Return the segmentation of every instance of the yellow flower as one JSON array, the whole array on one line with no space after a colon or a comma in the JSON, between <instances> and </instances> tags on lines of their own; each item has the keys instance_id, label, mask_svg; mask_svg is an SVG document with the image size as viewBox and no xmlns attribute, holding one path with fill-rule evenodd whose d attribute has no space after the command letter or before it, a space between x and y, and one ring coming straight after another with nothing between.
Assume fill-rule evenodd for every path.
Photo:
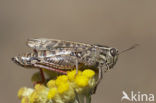
<instances>
[{"instance_id":1,"label":"yellow flower","mask_svg":"<svg viewBox=\"0 0 156 103\"><path fill-rule=\"evenodd\" d=\"M58 92L61 94L69 90L69 83L67 82L65 83L64 83L58 86Z\"/></svg>"},{"instance_id":2,"label":"yellow flower","mask_svg":"<svg viewBox=\"0 0 156 103\"><path fill-rule=\"evenodd\" d=\"M57 76L56 82L56 86L62 85L68 81L68 77L66 75L62 75L58 77Z\"/></svg>"},{"instance_id":3,"label":"yellow flower","mask_svg":"<svg viewBox=\"0 0 156 103\"><path fill-rule=\"evenodd\" d=\"M57 88L51 88L48 93L48 99L52 99L56 94L57 92Z\"/></svg>"},{"instance_id":4,"label":"yellow flower","mask_svg":"<svg viewBox=\"0 0 156 103\"><path fill-rule=\"evenodd\" d=\"M95 74L95 72L93 70L87 69L83 71L82 74L83 75L89 78L92 78Z\"/></svg>"},{"instance_id":5,"label":"yellow flower","mask_svg":"<svg viewBox=\"0 0 156 103\"><path fill-rule=\"evenodd\" d=\"M34 103L36 100L37 102L37 100L39 97L38 93L35 91L31 94L30 99L30 101L29 99L30 103Z\"/></svg>"},{"instance_id":6,"label":"yellow flower","mask_svg":"<svg viewBox=\"0 0 156 103\"><path fill-rule=\"evenodd\" d=\"M30 103L29 100L29 98L27 97L23 97L21 101L21 103Z\"/></svg>"},{"instance_id":7,"label":"yellow flower","mask_svg":"<svg viewBox=\"0 0 156 103\"><path fill-rule=\"evenodd\" d=\"M44 86L40 84L36 84L34 88L37 90L38 89L44 88L42 87Z\"/></svg>"},{"instance_id":8,"label":"yellow flower","mask_svg":"<svg viewBox=\"0 0 156 103\"><path fill-rule=\"evenodd\" d=\"M61 94L60 95L62 99L65 103L69 103L69 101L72 103L71 101L75 99L75 91L73 87L69 84L69 86L68 90Z\"/></svg>"},{"instance_id":9,"label":"yellow flower","mask_svg":"<svg viewBox=\"0 0 156 103\"><path fill-rule=\"evenodd\" d=\"M74 81L76 76L79 75L83 74L82 73L81 71L78 71L78 74L76 74L76 70L71 71L67 72L67 75L70 81Z\"/></svg>"},{"instance_id":10,"label":"yellow flower","mask_svg":"<svg viewBox=\"0 0 156 103\"><path fill-rule=\"evenodd\" d=\"M20 88L18 92L18 96L20 99L24 97L29 97L27 96L31 95L34 90L30 88L22 87L24 88Z\"/></svg>"},{"instance_id":11,"label":"yellow flower","mask_svg":"<svg viewBox=\"0 0 156 103\"><path fill-rule=\"evenodd\" d=\"M79 76L76 76L75 82L78 86L83 87L87 86L88 84L89 79L85 76L81 75L77 75Z\"/></svg>"},{"instance_id":12,"label":"yellow flower","mask_svg":"<svg viewBox=\"0 0 156 103\"><path fill-rule=\"evenodd\" d=\"M55 80L50 80L49 82L48 80L47 86L48 88L52 88L56 86Z\"/></svg>"},{"instance_id":13,"label":"yellow flower","mask_svg":"<svg viewBox=\"0 0 156 103\"><path fill-rule=\"evenodd\" d=\"M49 89L44 86L45 85L36 84L35 87L35 89L33 93L31 94L29 99L30 103L46 103L48 99L47 97Z\"/></svg>"}]
</instances>

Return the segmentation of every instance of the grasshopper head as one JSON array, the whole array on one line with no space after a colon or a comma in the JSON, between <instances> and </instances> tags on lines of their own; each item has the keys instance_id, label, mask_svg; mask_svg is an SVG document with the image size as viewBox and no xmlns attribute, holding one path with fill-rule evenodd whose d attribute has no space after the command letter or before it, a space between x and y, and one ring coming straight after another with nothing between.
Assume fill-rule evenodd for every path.
<instances>
[{"instance_id":1,"label":"grasshopper head","mask_svg":"<svg viewBox=\"0 0 156 103\"><path fill-rule=\"evenodd\" d=\"M102 59L101 62L99 63L103 63L102 61L105 61L104 64L106 64L107 67L111 69L112 67L113 69L113 67L116 63L118 59L118 56L121 54L133 49L140 44L135 44L130 47L119 52L118 51L117 49L106 46L99 45L95 45L99 48L100 48L101 52L100 50L100 59Z\"/></svg>"},{"instance_id":2,"label":"grasshopper head","mask_svg":"<svg viewBox=\"0 0 156 103\"><path fill-rule=\"evenodd\" d=\"M116 64L118 57L119 54L117 49L105 46L100 46L102 45L98 46L100 45L97 46L100 48L100 56L101 62L99 63L103 63L102 64L107 66L109 69L114 68L112 67Z\"/></svg>"},{"instance_id":3,"label":"grasshopper head","mask_svg":"<svg viewBox=\"0 0 156 103\"><path fill-rule=\"evenodd\" d=\"M107 59L106 63L108 64L109 68L113 68L113 67L116 63L118 59L118 50L114 48L109 48L107 55L107 57L106 61Z\"/></svg>"}]
</instances>

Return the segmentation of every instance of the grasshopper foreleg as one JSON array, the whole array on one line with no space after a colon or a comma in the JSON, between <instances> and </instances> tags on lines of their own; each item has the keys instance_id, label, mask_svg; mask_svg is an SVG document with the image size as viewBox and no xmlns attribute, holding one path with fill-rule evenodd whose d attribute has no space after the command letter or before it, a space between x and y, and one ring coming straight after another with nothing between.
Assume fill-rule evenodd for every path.
<instances>
[{"instance_id":1,"label":"grasshopper foreleg","mask_svg":"<svg viewBox=\"0 0 156 103\"><path fill-rule=\"evenodd\" d=\"M97 85L98 86L100 82L103 77L103 75L102 68L98 68L98 78L96 82L96 84L92 92L92 94L95 94L97 89Z\"/></svg>"},{"instance_id":2,"label":"grasshopper foreleg","mask_svg":"<svg viewBox=\"0 0 156 103\"><path fill-rule=\"evenodd\" d=\"M78 68L79 70L78 65L78 60L76 58L76 65L75 63L76 67L76 76L78 73Z\"/></svg>"}]
</instances>

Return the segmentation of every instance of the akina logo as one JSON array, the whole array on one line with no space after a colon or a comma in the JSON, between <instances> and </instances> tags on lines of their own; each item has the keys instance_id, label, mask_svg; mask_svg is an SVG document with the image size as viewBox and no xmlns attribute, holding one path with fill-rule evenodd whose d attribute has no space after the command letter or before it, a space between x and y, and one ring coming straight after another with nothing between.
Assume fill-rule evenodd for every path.
<instances>
[{"instance_id":1,"label":"akina logo","mask_svg":"<svg viewBox=\"0 0 156 103\"><path fill-rule=\"evenodd\" d=\"M155 101L154 96L155 95L151 93L149 94L142 93L139 91L137 92L131 91L129 94L124 91L122 91L123 97L122 95L121 101L128 100L128 101L137 102L143 101L146 102L151 102Z\"/></svg>"}]
</instances>

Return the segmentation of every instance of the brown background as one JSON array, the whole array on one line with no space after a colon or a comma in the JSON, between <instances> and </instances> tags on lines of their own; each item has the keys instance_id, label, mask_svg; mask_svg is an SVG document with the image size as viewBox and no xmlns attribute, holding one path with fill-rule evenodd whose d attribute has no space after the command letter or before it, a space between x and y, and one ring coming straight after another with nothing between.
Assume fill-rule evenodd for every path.
<instances>
[{"instance_id":1,"label":"brown background","mask_svg":"<svg viewBox=\"0 0 156 103\"><path fill-rule=\"evenodd\" d=\"M139 91L142 93L154 93L156 97L156 65L155 59L156 55L156 10L156 0L0 0L0 67L0 97L1 103L18 103L20 102L17 97L17 91L20 87L25 86L31 87L32 85L30 81L30 78L34 70L26 70L18 66L11 62L10 58L18 54L23 52L30 51L30 49L26 47L25 43L28 38L35 38L42 37L69 40L94 44L102 44L118 48L120 51L136 43L141 45L135 49L124 54L120 56L118 62L112 71L105 73L104 77L98 89L97 93L93 97L92 103L119 103L122 95L122 91L124 90L128 93L132 90L136 92ZM126 100L123 102L127 102Z\"/></svg>"}]
</instances>

